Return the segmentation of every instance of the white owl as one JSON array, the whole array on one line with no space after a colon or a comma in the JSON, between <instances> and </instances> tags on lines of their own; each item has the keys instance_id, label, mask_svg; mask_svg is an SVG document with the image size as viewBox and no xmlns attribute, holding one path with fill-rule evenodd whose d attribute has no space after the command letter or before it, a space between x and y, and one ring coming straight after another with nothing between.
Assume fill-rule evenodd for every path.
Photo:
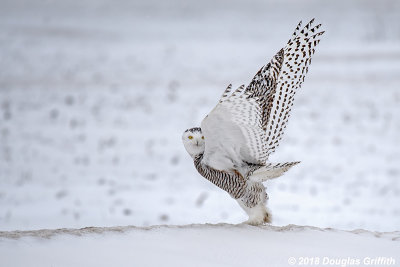
<instances>
[{"instance_id":1,"label":"white owl","mask_svg":"<svg viewBox=\"0 0 400 267\"><path fill-rule=\"evenodd\" d=\"M280 176L290 168L300 162L274 163L268 162L268 157L277 148L287 124L296 91L300 88L306 74L320 37L325 31L318 31L321 25L312 26L314 18L302 30L300 21L287 45L278 52L269 63L261 68L247 87L241 86L232 92L232 85L227 87L217 105L206 117L201 124L201 128L192 128L185 131L182 137L185 148L193 159L195 167L201 175L231 195L247 213L249 217L246 223L256 225L271 222L271 215L266 207L267 195L262 182Z\"/></svg>"}]
</instances>

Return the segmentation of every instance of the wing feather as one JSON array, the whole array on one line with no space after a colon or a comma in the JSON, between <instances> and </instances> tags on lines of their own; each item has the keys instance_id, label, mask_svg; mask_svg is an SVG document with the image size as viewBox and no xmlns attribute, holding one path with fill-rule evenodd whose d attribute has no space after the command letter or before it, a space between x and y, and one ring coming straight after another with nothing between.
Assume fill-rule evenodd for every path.
<instances>
[{"instance_id":1,"label":"wing feather","mask_svg":"<svg viewBox=\"0 0 400 267\"><path fill-rule=\"evenodd\" d=\"M232 88L232 84L229 84L222 95L219 102L221 103L222 102L228 98L230 94Z\"/></svg>"},{"instance_id":2,"label":"wing feather","mask_svg":"<svg viewBox=\"0 0 400 267\"><path fill-rule=\"evenodd\" d=\"M218 170L237 169L245 162L256 164L261 164L265 163L266 154L265 143L265 134L260 124L260 108L255 98L248 99L248 94L243 92L245 86L241 86L237 94L233 94L225 100L219 103L208 115L201 123L202 132L205 137L205 150L203 158L204 163Z\"/></svg>"},{"instance_id":3,"label":"wing feather","mask_svg":"<svg viewBox=\"0 0 400 267\"><path fill-rule=\"evenodd\" d=\"M283 64L276 83L276 89L273 98L273 102L268 104L272 105L266 131L268 147L268 155L274 152L283 136L283 133L287 125L294 99L294 95L301 86L304 81L305 76L308 71L312 56L315 52L315 47L320 41L320 36L325 32L323 31L317 32L321 26L321 23L312 28L314 20L313 18L300 32L297 27L292 37L288 42L284 49Z\"/></svg>"},{"instance_id":4,"label":"wing feather","mask_svg":"<svg viewBox=\"0 0 400 267\"><path fill-rule=\"evenodd\" d=\"M274 56L271 61L260 69L246 88L242 85L232 92L232 85L228 86L222 95L218 104L200 124L205 138L205 150L202 162L217 170L238 170L243 163L265 165L269 155L274 152L281 139L288 120L296 91L300 88L311 62L311 58L315 51L315 46L320 42L319 38L324 32L319 32L320 24L312 28L313 19L301 29L301 20L287 44Z\"/></svg>"}]
</instances>

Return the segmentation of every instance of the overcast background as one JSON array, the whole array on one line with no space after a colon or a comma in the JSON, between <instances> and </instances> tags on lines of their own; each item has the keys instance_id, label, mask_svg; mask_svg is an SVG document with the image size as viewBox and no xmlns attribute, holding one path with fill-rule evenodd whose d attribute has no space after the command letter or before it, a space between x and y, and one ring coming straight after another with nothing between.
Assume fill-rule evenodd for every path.
<instances>
[{"instance_id":1,"label":"overcast background","mask_svg":"<svg viewBox=\"0 0 400 267\"><path fill-rule=\"evenodd\" d=\"M95 1L88 0L56 1L0 1L0 230L97 226L208 223L224 222L239 223L248 218L233 199L199 175L181 143L181 134L185 129L199 125L203 117L214 107L228 83L238 86L248 83L259 68L286 44L299 20L306 22L314 16L326 31L314 57L309 73L297 97L286 134L272 161L299 161L303 162L279 179L266 183L275 225L297 224L346 229L361 228L383 231L399 230L400 216L400 1L178 1Z\"/></svg>"}]
</instances>

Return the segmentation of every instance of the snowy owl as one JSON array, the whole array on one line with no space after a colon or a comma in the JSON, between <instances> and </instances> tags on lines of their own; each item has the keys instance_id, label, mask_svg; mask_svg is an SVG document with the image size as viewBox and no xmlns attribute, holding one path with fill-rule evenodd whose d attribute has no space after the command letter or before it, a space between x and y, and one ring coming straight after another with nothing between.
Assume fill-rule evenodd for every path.
<instances>
[{"instance_id":1,"label":"snowy owl","mask_svg":"<svg viewBox=\"0 0 400 267\"><path fill-rule=\"evenodd\" d=\"M201 122L201 128L197 127L186 130L182 137L184 147L193 159L197 171L208 180L228 193L233 197L250 217L245 223L256 225L271 222L271 215L266 206L267 196L263 182L280 176L299 162L273 163L268 161L269 155L274 152L283 136L283 132L287 124L296 91L300 88L311 62L311 58L315 51L315 47L320 41L320 37L325 31L319 31L321 24L313 26L314 18L301 29L301 20L287 45L274 56L271 61L260 69L247 87L243 85L232 91L232 84L227 87L216 106Z\"/></svg>"}]
</instances>

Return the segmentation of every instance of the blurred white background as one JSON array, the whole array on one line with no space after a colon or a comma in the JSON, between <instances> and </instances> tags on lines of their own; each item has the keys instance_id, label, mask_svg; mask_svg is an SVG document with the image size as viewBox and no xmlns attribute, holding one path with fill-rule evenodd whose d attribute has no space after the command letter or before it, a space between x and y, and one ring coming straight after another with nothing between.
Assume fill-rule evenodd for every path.
<instances>
[{"instance_id":1,"label":"blurred white background","mask_svg":"<svg viewBox=\"0 0 400 267\"><path fill-rule=\"evenodd\" d=\"M181 143L181 134L187 128L199 126L202 119L215 105L227 84L247 84L259 68L286 44L299 20L306 21L314 17L326 31L314 57L309 73L297 97L285 137L271 161L301 160L301 164L279 179L266 183L275 225L299 224L346 229L361 228L383 231L399 230L400 218L400 1L302 1L179 1L114 1L110 0L34 1L0 0L0 230L122 225L180 224L218 222L239 223L247 218L234 200L199 175Z\"/></svg>"}]
</instances>

